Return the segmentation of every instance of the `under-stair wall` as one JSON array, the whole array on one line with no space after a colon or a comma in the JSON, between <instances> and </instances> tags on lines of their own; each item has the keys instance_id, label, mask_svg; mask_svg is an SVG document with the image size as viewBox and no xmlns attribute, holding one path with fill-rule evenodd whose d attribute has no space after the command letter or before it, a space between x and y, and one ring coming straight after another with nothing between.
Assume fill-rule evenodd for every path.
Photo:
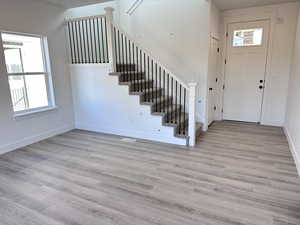
<instances>
[{"instance_id":1,"label":"under-stair wall","mask_svg":"<svg viewBox=\"0 0 300 225\"><path fill-rule=\"evenodd\" d=\"M136 95L130 95L128 86L119 86L118 76L109 76L110 68L110 64L93 64L89 65L72 65L71 68L72 83L75 118L75 124L76 128L80 129L113 134L130 137L144 139L181 145L187 145L186 139L176 138L174 135L174 128L162 126L162 116L158 115L152 115L150 106L140 104L140 96Z\"/></svg>"}]
</instances>

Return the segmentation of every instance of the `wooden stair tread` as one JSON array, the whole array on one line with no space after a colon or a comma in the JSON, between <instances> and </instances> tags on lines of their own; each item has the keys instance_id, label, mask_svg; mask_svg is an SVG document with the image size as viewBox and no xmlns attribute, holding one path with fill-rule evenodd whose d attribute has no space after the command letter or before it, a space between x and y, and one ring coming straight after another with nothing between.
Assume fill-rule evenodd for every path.
<instances>
[{"instance_id":1,"label":"wooden stair tread","mask_svg":"<svg viewBox=\"0 0 300 225\"><path fill-rule=\"evenodd\" d=\"M170 125L176 124L176 125L178 124L179 126L179 123L187 122L188 120L188 114L186 113L179 113L181 114L173 115L173 117L169 118L168 121L165 122L165 124Z\"/></svg>"},{"instance_id":2,"label":"wooden stair tread","mask_svg":"<svg viewBox=\"0 0 300 225\"><path fill-rule=\"evenodd\" d=\"M128 81L119 81L119 84L122 85L128 85L132 87L130 88L134 88L135 86L142 87L149 87L153 85L152 83L154 82L152 80L148 81L150 80L140 79L142 80ZM143 90L145 89L141 89L141 93L142 91ZM144 85L146 86L141 86Z\"/></svg>"},{"instance_id":3,"label":"wooden stair tread","mask_svg":"<svg viewBox=\"0 0 300 225\"><path fill-rule=\"evenodd\" d=\"M163 104L161 109L164 109L159 112L153 112L154 115L165 115L173 113L171 112L179 111L181 107L181 105L167 105L163 106Z\"/></svg>"},{"instance_id":4,"label":"wooden stair tread","mask_svg":"<svg viewBox=\"0 0 300 225\"><path fill-rule=\"evenodd\" d=\"M161 96L157 98L152 99L154 100L150 102L145 102L143 103L148 103L152 105L160 104L161 103L167 101L172 101L172 97L166 96Z\"/></svg>"},{"instance_id":5,"label":"wooden stair tread","mask_svg":"<svg viewBox=\"0 0 300 225\"><path fill-rule=\"evenodd\" d=\"M161 89L154 89L150 87L150 88L145 87L147 88L142 90L136 91L132 91L129 93L139 95L144 95L157 92L163 90Z\"/></svg>"}]
</instances>

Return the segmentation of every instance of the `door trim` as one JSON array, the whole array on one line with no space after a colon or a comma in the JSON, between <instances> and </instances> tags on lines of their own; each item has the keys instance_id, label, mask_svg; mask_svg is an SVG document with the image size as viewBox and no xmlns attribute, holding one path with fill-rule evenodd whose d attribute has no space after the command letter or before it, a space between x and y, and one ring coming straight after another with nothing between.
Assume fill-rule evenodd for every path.
<instances>
[{"instance_id":1,"label":"door trim","mask_svg":"<svg viewBox=\"0 0 300 225\"><path fill-rule=\"evenodd\" d=\"M268 22L268 28L269 26L268 33L268 39L266 45L266 53L267 51L264 78L265 82L264 85L265 87L268 82L268 78L267 73L268 75L268 69L270 58L271 50L270 46L272 42L272 21L269 17L265 19L249 20L244 20L232 22L228 22L228 21L224 23L225 29L224 42L224 52L223 59L224 65L222 70L223 72L222 96L221 105L222 103L221 109L222 107L221 114L221 120L224 120L224 108L225 96L225 92L226 86L225 88L226 80L226 71L227 63L229 55L229 25L234 24L244 23L259 22ZM263 114L266 88L263 89L262 97L260 115L259 119L258 124L263 124Z\"/></svg>"},{"instance_id":2,"label":"door trim","mask_svg":"<svg viewBox=\"0 0 300 225\"><path fill-rule=\"evenodd\" d=\"M216 109L213 114L213 119L210 123L209 119L210 109L209 110L210 104L210 98L209 100L210 94L209 86L210 82L210 77L208 77L207 84L207 91L206 114L207 126L209 127L214 121L218 120L217 112L219 109L220 102L219 101L219 95L220 97L222 93L220 91L218 87L218 83L216 81L215 88L215 100L214 104L216 108ZM211 58L211 53L212 41L216 41L218 43L217 45L219 50L217 53L217 73L215 74L216 78L214 78L214 81L217 77L219 83L221 80L221 76L220 74L221 70L220 66L221 54L220 50L221 44L220 39L215 37L212 35L210 35L209 42L209 61ZM210 64L209 66L209 71L208 76L211 75L210 72Z\"/></svg>"}]
</instances>

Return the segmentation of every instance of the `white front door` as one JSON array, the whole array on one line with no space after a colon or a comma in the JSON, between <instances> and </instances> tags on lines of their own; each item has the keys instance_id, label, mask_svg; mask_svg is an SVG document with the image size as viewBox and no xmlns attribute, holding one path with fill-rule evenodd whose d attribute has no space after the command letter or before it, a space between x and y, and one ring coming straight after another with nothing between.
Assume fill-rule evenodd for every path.
<instances>
[{"instance_id":1,"label":"white front door","mask_svg":"<svg viewBox=\"0 0 300 225\"><path fill-rule=\"evenodd\" d=\"M223 119L228 120L251 122L260 122L263 98L265 82L265 78L267 59L269 36L269 20L260 21L228 24L227 53L225 76L224 104L223 111Z\"/></svg>"},{"instance_id":2,"label":"white front door","mask_svg":"<svg viewBox=\"0 0 300 225\"><path fill-rule=\"evenodd\" d=\"M216 39L212 37L210 40L210 47L209 62L208 83L208 125L209 125L214 121L216 117L217 103L217 96L218 92L217 87L217 83L219 76L218 77L219 69L219 41Z\"/></svg>"}]
</instances>

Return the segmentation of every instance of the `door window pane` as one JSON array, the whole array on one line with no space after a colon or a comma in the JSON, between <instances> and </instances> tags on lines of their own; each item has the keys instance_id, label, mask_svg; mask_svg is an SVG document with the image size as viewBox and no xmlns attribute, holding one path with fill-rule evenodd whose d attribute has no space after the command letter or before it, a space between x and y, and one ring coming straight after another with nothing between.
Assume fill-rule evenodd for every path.
<instances>
[{"instance_id":1,"label":"door window pane","mask_svg":"<svg viewBox=\"0 0 300 225\"><path fill-rule=\"evenodd\" d=\"M256 28L254 29L236 30L234 31L233 36L233 47L237 47L254 46L258 46L262 45L263 33L263 28Z\"/></svg>"}]
</instances>

